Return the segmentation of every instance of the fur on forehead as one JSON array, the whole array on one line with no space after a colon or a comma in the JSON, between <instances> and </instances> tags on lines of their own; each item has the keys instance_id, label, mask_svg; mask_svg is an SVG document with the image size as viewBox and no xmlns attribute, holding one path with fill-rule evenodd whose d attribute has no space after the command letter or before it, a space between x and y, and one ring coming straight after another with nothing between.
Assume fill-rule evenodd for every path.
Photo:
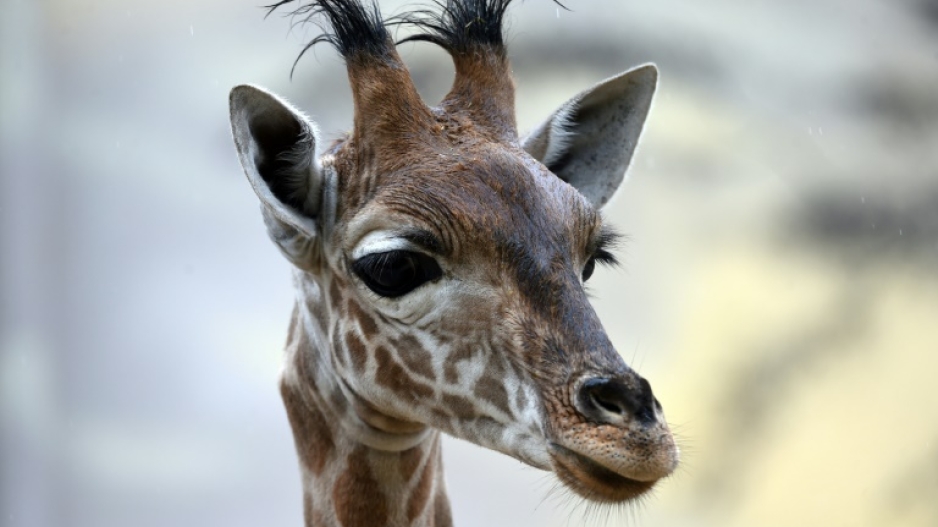
<instances>
[{"instance_id":1,"label":"fur on forehead","mask_svg":"<svg viewBox=\"0 0 938 527\"><path fill-rule=\"evenodd\" d=\"M525 244L549 252L582 250L598 232L602 222L600 214L579 192L549 172L546 168L521 150L493 143L483 143L470 150L441 150L424 154L424 162L379 175L380 183L373 183L374 191L346 211L346 219L355 222L355 217L371 208L385 227L404 224L408 227L424 227L438 236L445 253L456 250L467 243L482 242L492 250L497 245L513 245L527 239Z\"/></svg>"}]
</instances>

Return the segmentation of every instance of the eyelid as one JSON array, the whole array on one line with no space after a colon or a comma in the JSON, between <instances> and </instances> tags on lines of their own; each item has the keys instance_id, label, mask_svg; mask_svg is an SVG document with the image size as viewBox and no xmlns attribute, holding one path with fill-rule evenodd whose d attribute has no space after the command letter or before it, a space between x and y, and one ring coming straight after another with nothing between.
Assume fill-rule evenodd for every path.
<instances>
[{"instance_id":1,"label":"eyelid","mask_svg":"<svg viewBox=\"0 0 938 527\"><path fill-rule=\"evenodd\" d=\"M443 244L437 236L432 232L424 229L415 228L401 232L399 236L409 241L413 244L421 248L425 251L434 255L443 256L446 251Z\"/></svg>"},{"instance_id":2,"label":"eyelid","mask_svg":"<svg viewBox=\"0 0 938 527\"><path fill-rule=\"evenodd\" d=\"M350 254L352 260L357 260L371 254L383 253L401 250L407 251L411 251L419 249L409 240L392 231L375 231L363 237L360 241L353 249Z\"/></svg>"},{"instance_id":3,"label":"eyelid","mask_svg":"<svg viewBox=\"0 0 938 527\"><path fill-rule=\"evenodd\" d=\"M350 255L352 259L356 260L370 254L388 252L399 250L421 252L440 257L445 252L438 238L430 232L420 229L402 230L386 230L374 231L364 236L354 248Z\"/></svg>"}]
</instances>

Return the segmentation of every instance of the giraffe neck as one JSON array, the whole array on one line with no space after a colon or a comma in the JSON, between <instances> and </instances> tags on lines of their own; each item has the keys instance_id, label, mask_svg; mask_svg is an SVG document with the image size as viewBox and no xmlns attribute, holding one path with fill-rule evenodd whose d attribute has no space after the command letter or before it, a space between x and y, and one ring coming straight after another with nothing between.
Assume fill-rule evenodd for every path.
<instances>
[{"instance_id":1,"label":"giraffe neck","mask_svg":"<svg viewBox=\"0 0 938 527\"><path fill-rule=\"evenodd\" d=\"M293 313L286 351L286 360L281 380L281 393L291 425L301 467L304 497L304 514L306 527L388 527L452 526L449 504L444 485L439 431L399 421L375 411L344 389L333 369L328 348L328 308L318 285L307 280L297 284L300 295Z\"/></svg>"}]
</instances>

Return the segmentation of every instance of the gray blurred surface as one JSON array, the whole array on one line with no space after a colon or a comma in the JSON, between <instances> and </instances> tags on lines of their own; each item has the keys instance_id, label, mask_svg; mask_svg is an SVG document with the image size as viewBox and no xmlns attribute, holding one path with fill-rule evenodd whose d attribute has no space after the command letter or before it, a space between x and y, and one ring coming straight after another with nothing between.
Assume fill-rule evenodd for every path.
<instances>
[{"instance_id":1,"label":"gray blurred surface","mask_svg":"<svg viewBox=\"0 0 938 527\"><path fill-rule=\"evenodd\" d=\"M814 0L769 1L569 0L569 13L544 0L514 6L510 36L522 127L533 126L566 98L598 80L643 62L657 62L662 85L629 181L606 212L631 241L622 253L625 271L601 271L591 283L599 312L622 355L650 379L684 443L685 467L641 505L620 511L590 510L554 489L553 476L456 440L444 444L447 477L457 525L647 525L651 526L938 525L938 272L938 8L935 1ZM0 526L301 525L300 476L275 382L292 299L289 268L265 237L256 201L238 166L227 127L227 91L239 82L263 85L307 110L329 136L350 126L351 106L343 66L325 45L301 60L291 83L290 67L314 28L289 29L289 21L244 1L3 0L0 28ZM401 48L423 93L433 102L446 91L452 70L443 53L423 44ZM390 15L402 2L384 2Z\"/></svg>"}]
</instances>

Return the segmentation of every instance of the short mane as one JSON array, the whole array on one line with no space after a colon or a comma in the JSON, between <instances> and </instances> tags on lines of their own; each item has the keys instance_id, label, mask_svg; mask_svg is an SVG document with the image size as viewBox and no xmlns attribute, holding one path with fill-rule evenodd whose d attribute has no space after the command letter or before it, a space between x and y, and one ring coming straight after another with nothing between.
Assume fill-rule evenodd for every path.
<instances>
[{"instance_id":1,"label":"short mane","mask_svg":"<svg viewBox=\"0 0 938 527\"><path fill-rule=\"evenodd\" d=\"M324 32L308 43L299 54L297 61L312 47L323 42L328 42L340 53L347 62L357 60L362 57L387 58L393 49L393 42L384 23L378 7L374 0L370 0L367 6L360 0L316 0L304 2L300 0L282 0L267 7L268 15L284 5L296 4L295 8L287 14L299 18L298 23L312 22L320 26ZM326 25L320 22L322 15L327 19Z\"/></svg>"},{"instance_id":2,"label":"short mane","mask_svg":"<svg viewBox=\"0 0 938 527\"><path fill-rule=\"evenodd\" d=\"M471 52L479 46L491 47L501 54L505 51L503 32L504 16L512 0L432 0L440 11L427 9L418 10L398 16L391 20L393 24L406 24L418 27L424 32L401 39L398 43L413 41L426 41L438 45L454 55ZM553 1L566 9L558 0Z\"/></svg>"}]
</instances>

